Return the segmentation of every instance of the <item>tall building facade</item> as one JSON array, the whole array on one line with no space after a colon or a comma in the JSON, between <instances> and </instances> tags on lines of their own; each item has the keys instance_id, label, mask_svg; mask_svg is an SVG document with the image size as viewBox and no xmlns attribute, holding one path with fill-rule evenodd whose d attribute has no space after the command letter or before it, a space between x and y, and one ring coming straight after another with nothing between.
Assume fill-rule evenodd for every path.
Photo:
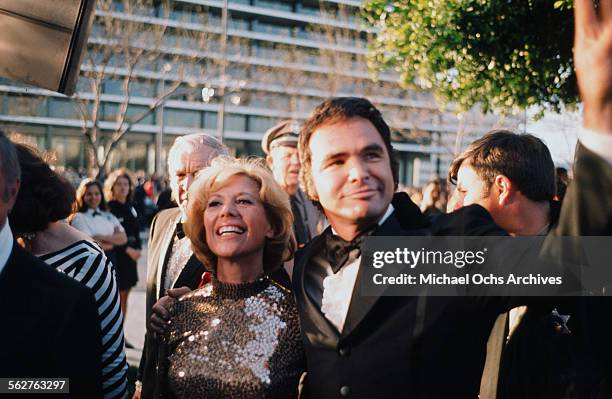
<instances>
[{"instance_id":1,"label":"tall building facade","mask_svg":"<svg viewBox=\"0 0 612 399\"><path fill-rule=\"evenodd\" d=\"M126 166L131 169L162 173L168 147L177 135L200 131L219 136L239 155L261 155L260 140L266 130L282 119L304 120L315 105L330 96L366 96L380 109L392 128L394 145L399 154L401 184L418 187L435 175L444 176L454 153L464 147L465 143L494 127L518 128L520 118L502 118L473 111L458 115L451 110L441 111L431 93L416 87L401 88L394 73L381 73L374 80L368 71L367 46L377 35L365 28L359 16L361 2L356 0L174 0L159 1L129 0L100 0L85 57L75 99L0 79L0 126L22 135L23 139L53 152L59 165L76 169L85 169L93 152L102 160L109 152L107 167ZM123 131L122 139L113 144L111 139Z\"/></svg>"}]
</instances>

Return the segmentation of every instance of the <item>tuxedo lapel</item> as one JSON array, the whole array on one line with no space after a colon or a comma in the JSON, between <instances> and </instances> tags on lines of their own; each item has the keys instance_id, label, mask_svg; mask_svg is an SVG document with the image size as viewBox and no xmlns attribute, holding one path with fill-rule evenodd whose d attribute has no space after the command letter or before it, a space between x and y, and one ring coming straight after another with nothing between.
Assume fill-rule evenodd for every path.
<instances>
[{"instance_id":1,"label":"tuxedo lapel","mask_svg":"<svg viewBox=\"0 0 612 399\"><path fill-rule=\"evenodd\" d=\"M312 243L305 249L305 253L300 257L300 267L297 267L298 275L293 277L298 279L297 284L294 283L294 287L297 287L296 294L298 301L303 305L303 311L308 317L301 317L302 323L303 333L312 345L318 347L325 347L336 348L339 335L337 331L325 317L318 306L308 293L305 287L305 280L306 270L310 265L310 261L313 255L320 252L324 243L323 235L319 235L313 239Z\"/></svg>"},{"instance_id":2,"label":"tuxedo lapel","mask_svg":"<svg viewBox=\"0 0 612 399\"><path fill-rule=\"evenodd\" d=\"M365 296L361 295L361 280L364 275L364 268L372 266L363 263L365 257L361 256L359 268L355 284L353 290L347 316L342 333L342 337L349 335L365 317L380 298L380 296ZM395 211L382 226L375 230L372 236L395 236L402 230Z\"/></svg>"},{"instance_id":3,"label":"tuxedo lapel","mask_svg":"<svg viewBox=\"0 0 612 399\"><path fill-rule=\"evenodd\" d=\"M167 265L170 254L170 250L172 246L174 237L176 233L176 224L180 220L181 214L179 211L175 217L169 219L169 224L166 228L165 233L160 244L161 244L158 262L156 281L157 281L157 295L156 299L160 299L163 288L163 279L165 275Z\"/></svg>"},{"instance_id":4,"label":"tuxedo lapel","mask_svg":"<svg viewBox=\"0 0 612 399\"><path fill-rule=\"evenodd\" d=\"M394 211L383 224L374 231L372 236L406 236L425 235L429 233L426 228L430 225L427 220L421 213L418 207L410 199L405 193L395 193L392 203ZM374 296L365 296L361 295L361 290L362 278L364 278L364 268L372 266L363 263L365 258L362 255L355 284L353 290L350 304L342 333L343 338L350 334L366 316L378 301L382 295Z\"/></svg>"}]
</instances>

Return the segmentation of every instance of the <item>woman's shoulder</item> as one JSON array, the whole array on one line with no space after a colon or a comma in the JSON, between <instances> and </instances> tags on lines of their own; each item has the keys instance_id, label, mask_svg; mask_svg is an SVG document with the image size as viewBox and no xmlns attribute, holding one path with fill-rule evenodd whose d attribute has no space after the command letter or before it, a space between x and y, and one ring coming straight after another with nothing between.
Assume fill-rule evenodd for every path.
<instances>
[{"instance_id":1,"label":"woman's shoulder","mask_svg":"<svg viewBox=\"0 0 612 399\"><path fill-rule=\"evenodd\" d=\"M67 262L74 263L74 259L78 259L92 266L102 265L106 264L106 257L102 249L98 245L91 241L82 239L75 242L59 250L46 254L40 256L40 258L50 265L59 265Z\"/></svg>"},{"instance_id":2,"label":"woman's shoulder","mask_svg":"<svg viewBox=\"0 0 612 399\"><path fill-rule=\"evenodd\" d=\"M70 220L72 224L73 223L76 221L78 222L87 220L88 218L87 214L84 212L79 211L74 213L70 216Z\"/></svg>"},{"instance_id":3,"label":"woman's shoulder","mask_svg":"<svg viewBox=\"0 0 612 399\"><path fill-rule=\"evenodd\" d=\"M281 309L286 312L293 313L297 313L297 307L293 293L290 289L270 278L270 283L268 286L260 295L264 295L270 299L273 302L279 305L279 310Z\"/></svg>"}]
</instances>

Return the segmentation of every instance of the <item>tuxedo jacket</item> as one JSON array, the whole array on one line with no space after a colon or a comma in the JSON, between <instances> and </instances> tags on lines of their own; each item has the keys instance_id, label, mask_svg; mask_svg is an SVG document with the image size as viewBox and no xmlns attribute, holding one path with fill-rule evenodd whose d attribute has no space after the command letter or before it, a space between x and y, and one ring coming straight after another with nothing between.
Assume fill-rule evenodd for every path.
<instances>
[{"instance_id":1,"label":"tuxedo jacket","mask_svg":"<svg viewBox=\"0 0 612 399\"><path fill-rule=\"evenodd\" d=\"M142 382L142 399L159 397L159 388L157 374L159 343L154 333L150 331L149 324L153 305L164 295L163 284L172 246L176 233L176 226L181 218L181 212L179 208L171 208L159 212L153 220L150 231L148 250L147 271L146 312L146 320L147 330L137 378ZM193 254L173 284L173 288L186 286L193 290L197 288L201 281L202 275L206 270L204 266Z\"/></svg>"},{"instance_id":2,"label":"tuxedo jacket","mask_svg":"<svg viewBox=\"0 0 612 399\"><path fill-rule=\"evenodd\" d=\"M364 265L360 265L344 328L339 332L329 323L305 288L305 271L313 257L321 251L324 245L323 235L316 238L297 255L293 281L301 322L303 339L307 357L308 380L306 388L311 398L327 398L347 396L354 398L477 398L486 351L486 342L497 315L521 303L502 297L365 297L358 293ZM583 148L577 150L577 169L575 185L569 191L562 209L559 224L552 234L575 234L577 228L581 234L609 234L612 217L610 190L612 186L612 175L609 164ZM469 206L447 215L441 215L430 229L434 235L495 235L504 234L494 223L487 211L478 206ZM389 236L410 236L423 225L415 204L405 205L411 212L399 211L394 200L395 212L375 230L374 235ZM609 324L610 317L602 317L602 313L609 315L609 300L604 297L603 304L589 306L593 319L599 312L599 324ZM603 353L609 356L609 328L602 328L589 334L606 349ZM609 370L610 357L600 356L599 365L602 374ZM409 204L406 197L402 204Z\"/></svg>"},{"instance_id":3,"label":"tuxedo jacket","mask_svg":"<svg viewBox=\"0 0 612 399\"><path fill-rule=\"evenodd\" d=\"M102 373L100 361L102 355L100 326L97 309L92 291L74 280L62 274L26 252L15 243L7 263L0 276L0 311L2 315L2 327L0 331L0 376L4 378L11 377L69 378L69 394L61 397L82 398L102 398L102 388L101 383Z\"/></svg>"},{"instance_id":4,"label":"tuxedo jacket","mask_svg":"<svg viewBox=\"0 0 612 399\"><path fill-rule=\"evenodd\" d=\"M305 288L305 272L310 259L324 247L324 234L313 240L297 257L293 281L300 316L308 369L307 393L313 398L334 398L346 395L357 398L392 398L399 397L422 398L474 398L478 390L488 335L498 313L511 306L502 298L392 297L361 296L359 290L364 265L360 265L344 328L340 333L329 323ZM457 235L505 235L481 206L469 206L451 215L442 215L437 219L436 234ZM427 220L407 196L396 195L393 202L395 210L387 220L373 232L374 236L405 236L424 235L423 228L427 226Z\"/></svg>"}]
</instances>

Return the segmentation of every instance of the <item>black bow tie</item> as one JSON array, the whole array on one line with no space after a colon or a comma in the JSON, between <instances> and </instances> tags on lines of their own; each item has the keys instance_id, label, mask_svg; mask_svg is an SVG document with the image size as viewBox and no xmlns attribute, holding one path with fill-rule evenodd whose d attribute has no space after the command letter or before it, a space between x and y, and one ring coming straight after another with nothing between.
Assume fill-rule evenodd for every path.
<instances>
[{"instance_id":1,"label":"black bow tie","mask_svg":"<svg viewBox=\"0 0 612 399\"><path fill-rule=\"evenodd\" d=\"M183 228L183 224L182 222L178 222L176 226L176 235L179 240L185 237L185 233Z\"/></svg>"},{"instance_id":2,"label":"black bow tie","mask_svg":"<svg viewBox=\"0 0 612 399\"><path fill-rule=\"evenodd\" d=\"M327 233L325 243L326 256L334 273L337 273L344 265L351 263L361 256L361 247L366 238L373 232L374 228L350 241L347 241L333 234L330 228Z\"/></svg>"},{"instance_id":3,"label":"black bow tie","mask_svg":"<svg viewBox=\"0 0 612 399\"><path fill-rule=\"evenodd\" d=\"M101 216L102 214L102 213L96 210L92 213L93 218L94 217L97 216Z\"/></svg>"}]
</instances>

